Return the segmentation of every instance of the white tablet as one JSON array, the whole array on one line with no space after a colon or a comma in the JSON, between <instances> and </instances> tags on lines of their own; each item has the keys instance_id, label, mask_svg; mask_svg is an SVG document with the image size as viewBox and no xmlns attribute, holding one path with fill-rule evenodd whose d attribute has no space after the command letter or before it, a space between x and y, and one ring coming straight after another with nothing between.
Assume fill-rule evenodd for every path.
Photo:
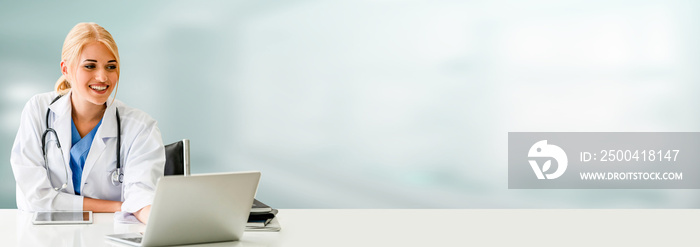
<instances>
[{"instance_id":1,"label":"white tablet","mask_svg":"<svg viewBox=\"0 0 700 247\"><path fill-rule=\"evenodd\" d=\"M50 211L52 212L44 211L35 212L32 223L36 225L47 224L90 224L93 222L93 218L92 211Z\"/></svg>"}]
</instances>

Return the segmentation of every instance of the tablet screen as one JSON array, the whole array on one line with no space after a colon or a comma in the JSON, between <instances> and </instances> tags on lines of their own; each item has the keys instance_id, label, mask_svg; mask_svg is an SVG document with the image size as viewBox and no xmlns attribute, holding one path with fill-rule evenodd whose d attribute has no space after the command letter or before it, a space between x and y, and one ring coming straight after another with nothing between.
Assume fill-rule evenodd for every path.
<instances>
[{"instance_id":1,"label":"tablet screen","mask_svg":"<svg viewBox=\"0 0 700 247\"><path fill-rule=\"evenodd\" d=\"M36 212L33 222L35 224L87 224L92 223L92 211L59 211L57 212Z\"/></svg>"}]
</instances>

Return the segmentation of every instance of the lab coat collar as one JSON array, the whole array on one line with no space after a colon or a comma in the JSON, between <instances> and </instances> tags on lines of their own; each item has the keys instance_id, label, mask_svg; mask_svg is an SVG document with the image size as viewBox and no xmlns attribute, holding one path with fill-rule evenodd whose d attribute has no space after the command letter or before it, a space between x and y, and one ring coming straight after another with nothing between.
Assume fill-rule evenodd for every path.
<instances>
[{"instance_id":1,"label":"lab coat collar","mask_svg":"<svg viewBox=\"0 0 700 247\"><path fill-rule=\"evenodd\" d=\"M116 112L116 108L119 103L118 101L109 99L107 102L108 106L103 116L102 124L95 136L95 139L100 138L109 138L117 136ZM66 123L63 121L68 121L70 122L72 107L70 99L72 90L70 91L48 107L52 112L56 114L54 125L49 124L49 126L56 129L57 133L60 130L55 127L55 123ZM66 124L67 128L60 127L63 134L68 134L68 137L59 136L60 140L64 140L70 141L71 128L71 124ZM59 125L63 127L63 124Z\"/></svg>"},{"instance_id":2,"label":"lab coat collar","mask_svg":"<svg viewBox=\"0 0 700 247\"><path fill-rule=\"evenodd\" d=\"M104 113L102 123L95 136L95 139L99 139L112 138L117 137L118 132L117 131L116 107L118 103L115 99L113 103L112 100L108 100L107 103L108 106Z\"/></svg>"},{"instance_id":3,"label":"lab coat collar","mask_svg":"<svg viewBox=\"0 0 700 247\"><path fill-rule=\"evenodd\" d=\"M69 91L69 92L61 97L53 103L54 104L49 105L49 109L56 114L56 119L60 119L66 115L70 117L71 109L71 100L70 102L71 95L71 91ZM52 101L55 98L51 98Z\"/></svg>"}]
</instances>

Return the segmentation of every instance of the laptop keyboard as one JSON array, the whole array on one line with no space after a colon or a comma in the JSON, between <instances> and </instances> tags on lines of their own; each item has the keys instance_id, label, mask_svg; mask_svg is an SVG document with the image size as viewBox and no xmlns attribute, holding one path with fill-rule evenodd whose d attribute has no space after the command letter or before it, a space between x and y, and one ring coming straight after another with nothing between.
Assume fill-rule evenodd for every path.
<instances>
[{"instance_id":1,"label":"laptop keyboard","mask_svg":"<svg viewBox=\"0 0 700 247\"><path fill-rule=\"evenodd\" d=\"M141 243L141 242L143 238L141 237L137 237L133 238L124 238L122 239L130 242Z\"/></svg>"}]
</instances>

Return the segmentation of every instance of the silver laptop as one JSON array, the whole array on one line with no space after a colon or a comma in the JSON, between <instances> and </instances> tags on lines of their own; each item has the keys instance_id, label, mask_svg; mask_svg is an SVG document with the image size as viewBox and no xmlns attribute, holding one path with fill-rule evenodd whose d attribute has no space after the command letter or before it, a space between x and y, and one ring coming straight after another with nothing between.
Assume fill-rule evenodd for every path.
<instances>
[{"instance_id":1,"label":"silver laptop","mask_svg":"<svg viewBox=\"0 0 700 247\"><path fill-rule=\"evenodd\" d=\"M158 183L146 230L143 234L135 233L107 235L108 239L135 246L153 246L176 245L230 241L237 241L242 237L257 188L260 177L260 172L238 172L234 173L226 173L183 176L167 176L160 179Z\"/></svg>"}]
</instances>

